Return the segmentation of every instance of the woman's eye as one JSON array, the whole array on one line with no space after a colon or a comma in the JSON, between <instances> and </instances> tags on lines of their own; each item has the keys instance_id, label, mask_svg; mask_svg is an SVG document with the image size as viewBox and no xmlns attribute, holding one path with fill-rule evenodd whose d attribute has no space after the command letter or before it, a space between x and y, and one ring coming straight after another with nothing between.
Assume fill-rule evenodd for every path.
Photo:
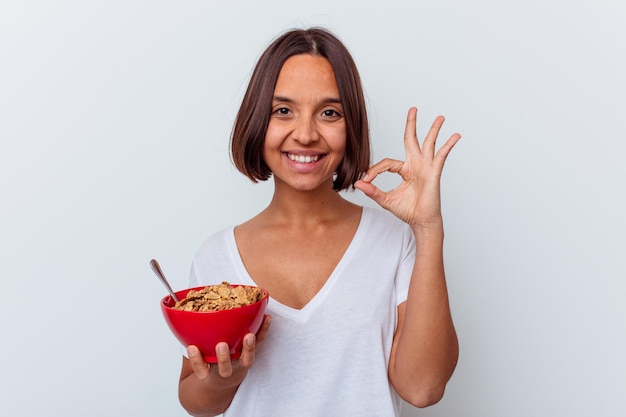
<instances>
[{"instance_id":1,"label":"woman's eye","mask_svg":"<svg viewBox=\"0 0 626 417\"><path fill-rule=\"evenodd\" d=\"M324 110L322 114L326 117L341 117L341 114L334 110L330 109L326 110Z\"/></svg>"},{"instance_id":2,"label":"woman's eye","mask_svg":"<svg viewBox=\"0 0 626 417\"><path fill-rule=\"evenodd\" d=\"M290 113L288 108L281 107L274 110L274 113L280 115L287 115Z\"/></svg>"}]
</instances>

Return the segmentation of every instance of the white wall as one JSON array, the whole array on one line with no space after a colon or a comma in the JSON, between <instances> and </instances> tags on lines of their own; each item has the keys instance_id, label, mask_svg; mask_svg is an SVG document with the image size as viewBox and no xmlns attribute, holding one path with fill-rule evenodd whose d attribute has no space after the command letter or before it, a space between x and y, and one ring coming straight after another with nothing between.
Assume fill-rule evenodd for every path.
<instances>
[{"instance_id":1,"label":"white wall","mask_svg":"<svg viewBox=\"0 0 626 417\"><path fill-rule=\"evenodd\" d=\"M624 167L626 104L626 5L619 0L441 1L320 1L297 5L281 1L108 1L0 1L0 268L0 414L8 416L184 416L176 391L180 361L178 348L160 314L158 302L165 292L148 267L149 258L158 258L176 288L185 287L191 259L202 240L219 228L245 220L268 202L271 184L253 185L231 168L227 152L228 135L252 65L273 36L292 26L324 25L338 33L352 51L360 67L370 104L375 157L402 157L402 133L406 108L419 106L422 133L436 114L446 114L445 136L458 130L464 137L449 159L443 179L447 269L452 305L461 345L460 363L442 402L422 411L406 408L404 416L461 417L626 415L626 287Z\"/></svg>"}]
</instances>

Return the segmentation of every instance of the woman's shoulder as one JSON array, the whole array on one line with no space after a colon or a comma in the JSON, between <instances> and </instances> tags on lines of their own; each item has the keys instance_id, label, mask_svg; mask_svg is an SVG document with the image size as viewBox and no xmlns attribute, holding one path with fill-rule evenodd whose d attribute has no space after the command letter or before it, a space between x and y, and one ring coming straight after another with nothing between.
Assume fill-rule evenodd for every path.
<instances>
[{"instance_id":1,"label":"woman's shoulder","mask_svg":"<svg viewBox=\"0 0 626 417\"><path fill-rule=\"evenodd\" d=\"M390 212L384 209L377 207L363 206L363 218L370 223L377 226L382 227L386 227L402 229L410 229L408 225L396 216Z\"/></svg>"},{"instance_id":2,"label":"woman's shoulder","mask_svg":"<svg viewBox=\"0 0 626 417\"><path fill-rule=\"evenodd\" d=\"M234 238L232 238L233 232L233 227L227 227L216 232L211 235L202 242L193 259L192 263L190 283L194 286L221 282L223 276L229 276L233 266L232 260L236 251L233 247Z\"/></svg>"},{"instance_id":3,"label":"woman's shoulder","mask_svg":"<svg viewBox=\"0 0 626 417\"><path fill-rule=\"evenodd\" d=\"M366 236L369 242L375 241L382 245L390 245L394 242L404 246L410 246L415 238L409 225L387 210L377 207L363 207L362 235Z\"/></svg>"},{"instance_id":4,"label":"woman's shoulder","mask_svg":"<svg viewBox=\"0 0 626 417\"><path fill-rule=\"evenodd\" d=\"M225 247L227 247L229 242L233 235L234 226L229 226L217 231L210 235L202 241L198 250L197 256L207 252L214 252L222 250L223 251Z\"/></svg>"}]
</instances>

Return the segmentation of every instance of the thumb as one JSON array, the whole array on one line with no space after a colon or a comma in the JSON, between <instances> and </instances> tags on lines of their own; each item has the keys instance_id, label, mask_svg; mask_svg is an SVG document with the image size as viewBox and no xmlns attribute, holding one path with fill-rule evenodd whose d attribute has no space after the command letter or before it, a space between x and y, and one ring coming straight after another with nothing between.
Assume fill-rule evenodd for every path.
<instances>
[{"instance_id":1,"label":"thumb","mask_svg":"<svg viewBox=\"0 0 626 417\"><path fill-rule=\"evenodd\" d=\"M382 207L382 203L386 193L383 192L377 187L371 183L359 180L354 183L355 188L361 191L367 196L376 202Z\"/></svg>"}]
</instances>

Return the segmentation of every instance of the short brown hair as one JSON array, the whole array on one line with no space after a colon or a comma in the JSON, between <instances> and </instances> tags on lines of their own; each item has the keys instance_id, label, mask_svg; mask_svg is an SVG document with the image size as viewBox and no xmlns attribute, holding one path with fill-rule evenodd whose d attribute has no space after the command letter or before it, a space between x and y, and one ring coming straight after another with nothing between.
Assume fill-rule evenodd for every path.
<instances>
[{"instance_id":1,"label":"short brown hair","mask_svg":"<svg viewBox=\"0 0 626 417\"><path fill-rule=\"evenodd\" d=\"M368 168L370 163L370 146L368 121L365 102L360 77L355 63L350 53L340 40L326 29L317 28L293 29L277 37L262 54L255 66L233 128L230 149L232 161L239 171L255 182L268 180L272 173L263 159L263 147L270 116L274 90L279 73L285 61L291 56L301 54L309 54L326 58L331 64L334 70L346 123L346 150L344 158L338 167L333 187L337 191L352 188L354 184Z\"/></svg>"}]
</instances>

